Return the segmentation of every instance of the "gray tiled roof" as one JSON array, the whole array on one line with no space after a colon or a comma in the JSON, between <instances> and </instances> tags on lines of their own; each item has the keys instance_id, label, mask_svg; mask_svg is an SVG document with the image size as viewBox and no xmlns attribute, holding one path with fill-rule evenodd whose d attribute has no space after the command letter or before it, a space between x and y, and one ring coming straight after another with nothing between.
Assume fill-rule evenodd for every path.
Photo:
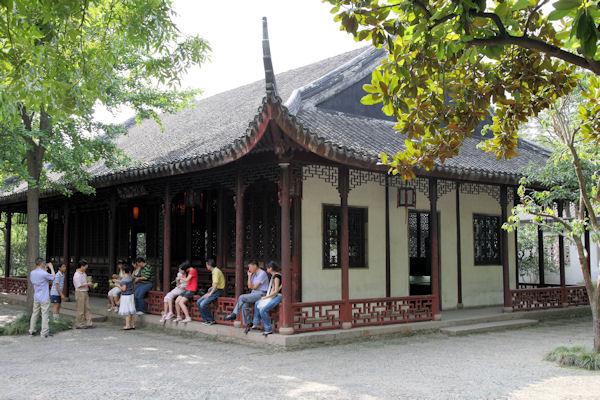
<instances>
[{"instance_id":1,"label":"gray tiled roof","mask_svg":"<svg viewBox=\"0 0 600 400\"><path fill-rule=\"evenodd\" d=\"M404 142L406 138L393 130L394 122L389 121L350 115L321 109L317 107L309 110L301 109L297 115L298 121L311 131L315 132L326 141L372 156L378 156L382 151L390 155L405 148ZM524 167L531 163L538 165L543 165L548 157L548 151L523 140L519 140L518 156L509 160L497 161L493 155L477 148L478 144L486 138L475 132L472 137L466 138L458 156L446 160L442 166L454 170L465 170L478 171L482 173L519 175Z\"/></svg>"}]
</instances>

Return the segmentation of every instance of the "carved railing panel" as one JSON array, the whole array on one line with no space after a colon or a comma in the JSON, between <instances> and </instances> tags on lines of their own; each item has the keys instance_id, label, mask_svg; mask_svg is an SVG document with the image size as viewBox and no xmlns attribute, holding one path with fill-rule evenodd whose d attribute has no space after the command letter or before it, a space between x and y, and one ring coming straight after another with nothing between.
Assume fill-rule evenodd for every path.
<instances>
[{"instance_id":1,"label":"carved railing panel","mask_svg":"<svg viewBox=\"0 0 600 400\"><path fill-rule=\"evenodd\" d=\"M0 291L5 292L6 288L6 286L5 277L0 277Z\"/></svg>"},{"instance_id":2,"label":"carved railing panel","mask_svg":"<svg viewBox=\"0 0 600 400\"><path fill-rule=\"evenodd\" d=\"M302 332L341 328L340 315L343 301L326 301L324 302L302 303L296 303L292 304L293 325L295 332Z\"/></svg>"},{"instance_id":3,"label":"carved railing panel","mask_svg":"<svg viewBox=\"0 0 600 400\"><path fill-rule=\"evenodd\" d=\"M558 308L562 307L563 297L563 293L562 288L537 288L535 289L519 289L511 291L511 295L512 307L514 311L524 311L541 309Z\"/></svg>"},{"instance_id":4,"label":"carved railing panel","mask_svg":"<svg viewBox=\"0 0 600 400\"><path fill-rule=\"evenodd\" d=\"M567 290L566 295L566 301L569 306L585 305L589 305L589 299L587 293L586 286L570 286L565 289Z\"/></svg>"},{"instance_id":5,"label":"carved railing panel","mask_svg":"<svg viewBox=\"0 0 600 400\"><path fill-rule=\"evenodd\" d=\"M7 293L10 293L22 295L27 295L27 278L20 278L10 277L5 279L5 289Z\"/></svg>"},{"instance_id":6,"label":"carved railing panel","mask_svg":"<svg viewBox=\"0 0 600 400\"><path fill-rule=\"evenodd\" d=\"M367 326L433 320L434 317L432 309L433 301L433 296L418 296L391 298L379 298L371 299L351 300L353 326Z\"/></svg>"}]
</instances>

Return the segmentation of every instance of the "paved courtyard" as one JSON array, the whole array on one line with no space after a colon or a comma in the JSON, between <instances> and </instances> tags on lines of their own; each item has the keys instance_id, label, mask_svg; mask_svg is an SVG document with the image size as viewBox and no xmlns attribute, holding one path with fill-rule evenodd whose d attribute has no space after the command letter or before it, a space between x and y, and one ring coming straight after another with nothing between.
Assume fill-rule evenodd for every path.
<instances>
[{"instance_id":1,"label":"paved courtyard","mask_svg":"<svg viewBox=\"0 0 600 400\"><path fill-rule=\"evenodd\" d=\"M542 360L544 353L560 345L591 345L591 321L586 318L542 322L538 327L459 337L448 337L436 334L391 338L333 346L323 346L295 351L272 351L196 338L166 335L156 331L121 332L118 326L105 323L92 330L74 330L60 333L49 339L28 336L0 337L1 380L0 399L216 399L535 399L600 399L600 373L563 368ZM0 324L7 322L23 308L0 303Z\"/></svg>"}]
</instances>

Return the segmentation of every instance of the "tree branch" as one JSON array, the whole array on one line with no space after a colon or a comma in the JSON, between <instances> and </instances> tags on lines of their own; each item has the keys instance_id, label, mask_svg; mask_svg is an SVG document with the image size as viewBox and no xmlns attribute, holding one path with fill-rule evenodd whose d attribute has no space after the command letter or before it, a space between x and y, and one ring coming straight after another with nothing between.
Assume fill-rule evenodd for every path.
<instances>
[{"instance_id":1,"label":"tree branch","mask_svg":"<svg viewBox=\"0 0 600 400\"><path fill-rule=\"evenodd\" d=\"M500 37L509 36L507 33L506 29L502 21L498 15L494 13L484 12L478 12L472 14L473 16L483 18L488 18L492 20L498 28L500 32Z\"/></svg>"},{"instance_id":2,"label":"tree branch","mask_svg":"<svg viewBox=\"0 0 600 400\"><path fill-rule=\"evenodd\" d=\"M563 50L557 46L549 44L538 39L520 36L513 36L508 34L505 36L498 36L482 39L473 39L467 42L466 45L479 46L497 46L514 45L525 48L540 51L556 58L560 59L569 63L591 71L600 76L600 62L589 59L589 60L572 53Z\"/></svg>"}]
</instances>

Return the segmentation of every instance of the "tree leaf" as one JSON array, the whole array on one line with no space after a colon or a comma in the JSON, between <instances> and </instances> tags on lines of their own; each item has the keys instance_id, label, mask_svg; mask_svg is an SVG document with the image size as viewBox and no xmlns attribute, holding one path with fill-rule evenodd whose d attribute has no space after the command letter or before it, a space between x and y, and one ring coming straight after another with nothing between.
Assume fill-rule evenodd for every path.
<instances>
[{"instance_id":1,"label":"tree leaf","mask_svg":"<svg viewBox=\"0 0 600 400\"><path fill-rule=\"evenodd\" d=\"M579 7L581 4L581 0L560 0L556 2L553 5L556 10L570 10Z\"/></svg>"}]
</instances>

